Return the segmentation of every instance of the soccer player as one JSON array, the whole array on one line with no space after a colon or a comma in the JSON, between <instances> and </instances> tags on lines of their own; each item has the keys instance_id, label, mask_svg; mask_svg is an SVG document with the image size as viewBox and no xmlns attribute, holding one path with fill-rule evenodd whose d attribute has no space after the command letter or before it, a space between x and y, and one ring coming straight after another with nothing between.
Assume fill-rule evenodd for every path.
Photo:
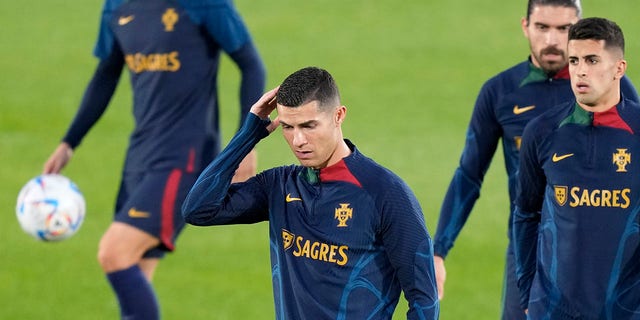
<instances>
[{"instance_id":1,"label":"soccer player","mask_svg":"<svg viewBox=\"0 0 640 320\"><path fill-rule=\"evenodd\" d=\"M254 105L242 128L218 157L207 167L190 192L183 205L183 215L188 224L205 225L243 224L269 221L273 289L277 319L391 319L402 290L409 304L408 319L437 319L439 309L433 265L432 245L418 201L407 185L396 175L364 155L349 140L343 139L342 125L348 111L340 100L337 86L329 73L323 69L307 67L290 74L279 87L266 93ZM233 172L245 155L279 125L288 144L301 165L282 166L264 171L242 183L231 183ZM270 122L269 116L277 107L278 118Z\"/></svg>"},{"instance_id":2,"label":"soccer player","mask_svg":"<svg viewBox=\"0 0 640 320\"><path fill-rule=\"evenodd\" d=\"M94 53L99 59L96 71L88 85L78 111L63 140L44 165L43 173L58 173L68 162L83 138L104 112L117 86L123 67L128 68L133 92L133 112L135 127L131 134L116 204L114 220L102 237L99 245L98 260L119 301L122 319L159 319L159 308L151 282L157 264L167 251L173 251L176 238L185 225L180 213L182 201L200 173L219 151L220 139L216 85L220 52L225 51L237 65L242 75L240 94L242 119L264 90L265 72L262 61L241 18L230 0L177 1L157 0L107 0L104 5L100 30ZM242 180L255 173L255 153L250 153L236 178Z\"/></svg>"},{"instance_id":3,"label":"soccer player","mask_svg":"<svg viewBox=\"0 0 640 320\"><path fill-rule=\"evenodd\" d=\"M513 225L513 235L517 266L518 284L522 292L522 306L526 308L531 319L638 319L640 312L640 231L638 227L640 207L640 162L634 159L640 152L640 104L626 98L620 89L620 80L628 67L624 57L624 39L622 31L614 22L601 18L585 18L569 29L568 55L571 86L576 98L550 111L526 125L523 137L518 179L519 186Z\"/></svg>"},{"instance_id":4,"label":"soccer player","mask_svg":"<svg viewBox=\"0 0 640 320\"><path fill-rule=\"evenodd\" d=\"M508 180L509 200L509 236L515 197L516 175L521 137L524 127L530 120L559 103L573 99L567 67L566 51L568 28L578 21L581 15L580 1L574 0L528 0L527 15L521 21L522 30L529 43L530 51L529 58L489 79L483 86L477 98L467 131L465 146L443 202L434 241L435 263L440 295L444 294L445 271L444 260L454 244L480 194L483 179L501 139ZM502 303L502 319L511 320L525 319L525 315L519 304L519 292L516 285L513 250L510 240L507 248ZM626 97L638 101L637 93L628 79L622 78L622 87Z\"/></svg>"}]
</instances>

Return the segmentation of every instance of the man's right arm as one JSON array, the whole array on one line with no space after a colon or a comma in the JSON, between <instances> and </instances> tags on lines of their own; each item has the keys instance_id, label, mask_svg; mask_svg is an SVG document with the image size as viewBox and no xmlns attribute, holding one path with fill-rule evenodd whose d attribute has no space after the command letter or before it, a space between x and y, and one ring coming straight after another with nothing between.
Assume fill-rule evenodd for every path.
<instances>
[{"instance_id":1,"label":"man's right arm","mask_svg":"<svg viewBox=\"0 0 640 320\"><path fill-rule=\"evenodd\" d=\"M264 201L257 201L256 198L260 192L258 184L255 177L245 182L232 185L231 182L237 168L246 155L251 151L260 140L270 134L267 128L271 121L262 119L251 113L246 119L244 124L221 153L205 169L192 187L182 205L182 215L187 223L200 226L240 223L250 223L265 220L260 216L260 211L265 212L267 208L260 210L250 210L246 209L255 207L253 203L264 203Z\"/></svg>"},{"instance_id":2,"label":"man's right arm","mask_svg":"<svg viewBox=\"0 0 640 320\"><path fill-rule=\"evenodd\" d=\"M512 236L514 247L516 266L517 285L520 292L520 303L523 309L527 309L531 285L535 274L538 230L541 217L540 212L543 202L546 183L546 178L537 157L538 150L535 135L538 126L535 120L525 128L522 139L518 176L518 184L514 215L512 225Z\"/></svg>"},{"instance_id":3,"label":"man's right arm","mask_svg":"<svg viewBox=\"0 0 640 320\"><path fill-rule=\"evenodd\" d=\"M246 223L252 223L268 219L268 210L265 206L267 199L261 198L264 194L257 177L251 178L245 182L231 184L232 178L238 166L244 158L255 146L259 141L267 136L276 129L279 123L278 119L271 121L269 117L276 107L276 95L278 88L274 88L263 95L252 107L243 125L220 154L205 168L188 194L182 206L182 215L187 223L200 226L211 225Z\"/></svg>"},{"instance_id":4,"label":"man's right arm","mask_svg":"<svg viewBox=\"0 0 640 320\"><path fill-rule=\"evenodd\" d=\"M103 114L107 107L117 87L124 63L120 49L114 48L109 55L100 60L92 78L86 88L82 100L74 118L60 144L44 164L43 173L59 173L66 165L70 159L74 149L78 146L83 138Z\"/></svg>"},{"instance_id":5,"label":"man's right arm","mask_svg":"<svg viewBox=\"0 0 640 320\"><path fill-rule=\"evenodd\" d=\"M106 109L117 87L124 63L123 56L117 45L108 56L100 61L95 71L93 76L86 89L79 108L63 140L73 148L77 146L81 140L102 115Z\"/></svg>"},{"instance_id":6,"label":"man's right arm","mask_svg":"<svg viewBox=\"0 0 640 320\"><path fill-rule=\"evenodd\" d=\"M493 157L502 134L502 130L495 116L494 110L495 98L492 92L490 82L486 82L475 103L474 110L467 131L465 145L459 164L451 181L442 205L436 233L434 239L434 251L436 256L445 258L465 223L479 195L483 179Z\"/></svg>"}]
</instances>

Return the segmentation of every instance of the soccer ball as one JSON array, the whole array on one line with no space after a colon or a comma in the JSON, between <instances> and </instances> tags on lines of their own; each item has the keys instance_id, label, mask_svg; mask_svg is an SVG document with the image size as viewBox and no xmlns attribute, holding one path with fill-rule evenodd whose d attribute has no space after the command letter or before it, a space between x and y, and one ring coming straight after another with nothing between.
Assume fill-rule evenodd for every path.
<instances>
[{"instance_id":1,"label":"soccer ball","mask_svg":"<svg viewBox=\"0 0 640 320\"><path fill-rule=\"evenodd\" d=\"M17 199L16 212L19 223L24 231L39 240L44 241L58 241L66 239L75 234L81 226L84 219L86 207L84 197L76 185L67 177L57 174L44 174L36 177L27 182L20 191Z\"/></svg>"}]
</instances>

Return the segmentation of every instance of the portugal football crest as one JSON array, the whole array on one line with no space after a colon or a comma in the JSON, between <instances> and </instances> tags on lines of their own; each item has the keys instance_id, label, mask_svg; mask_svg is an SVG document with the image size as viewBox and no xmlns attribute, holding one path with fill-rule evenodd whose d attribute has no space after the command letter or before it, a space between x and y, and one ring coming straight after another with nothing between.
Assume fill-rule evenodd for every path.
<instances>
[{"instance_id":1,"label":"portugal football crest","mask_svg":"<svg viewBox=\"0 0 640 320\"><path fill-rule=\"evenodd\" d=\"M168 8L162 16L162 23L163 23L165 27L165 31L168 32L174 31L174 25L178 22L179 18L179 17L174 8Z\"/></svg>"},{"instance_id":2,"label":"portugal football crest","mask_svg":"<svg viewBox=\"0 0 640 320\"><path fill-rule=\"evenodd\" d=\"M348 219L352 218L352 213L353 209L348 207L350 204L346 203L348 204L341 203L339 208L335 208L335 217L338 221L338 223L337 227L347 227L347 223L346 225Z\"/></svg>"},{"instance_id":3,"label":"portugal football crest","mask_svg":"<svg viewBox=\"0 0 640 320\"><path fill-rule=\"evenodd\" d=\"M627 167L625 166L631 162L631 154L627 153L626 152L627 149L617 149L618 152L613 154L613 162L617 167L616 173L617 172L627 172L626 168Z\"/></svg>"},{"instance_id":4,"label":"portugal football crest","mask_svg":"<svg viewBox=\"0 0 640 320\"><path fill-rule=\"evenodd\" d=\"M564 206L566 203L567 199L568 187L566 186L554 186L555 196L556 201L560 206Z\"/></svg>"}]
</instances>

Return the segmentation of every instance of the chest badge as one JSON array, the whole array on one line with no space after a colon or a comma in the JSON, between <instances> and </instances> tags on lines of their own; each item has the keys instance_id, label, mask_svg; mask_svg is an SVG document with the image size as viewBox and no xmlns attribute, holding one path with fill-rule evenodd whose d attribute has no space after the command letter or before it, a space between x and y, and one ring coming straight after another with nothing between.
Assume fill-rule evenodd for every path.
<instances>
[{"instance_id":1,"label":"chest badge","mask_svg":"<svg viewBox=\"0 0 640 320\"><path fill-rule=\"evenodd\" d=\"M165 27L165 32L170 32L174 31L174 25L178 22L179 18L179 17L174 8L168 8L162 16L161 20Z\"/></svg>"},{"instance_id":2,"label":"chest badge","mask_svg":"<svg viewBox=\"0 0 640 320\"><path fill-rule=\"evenodd\" d=\"M351 219L353 214L353 208L349 208L350 204L346 203L348 204L341 203L339 208L335 208L335 214L334 218L338 220L338 224L337 227L347 227L347 220Z\"/></svg>"},{"instance_id":3,"label":"chest badge","mask_svg":"<svg viewBox=\"0 0 640 320\"><path fill-rule=\"evenodd\" d=\"M627 149L617 149L618 152L613 154L613 162L617 167L616 173L617 172L627 172L626 167L631 161L631 155L630 153L626 153Z\"/></svg>"},{"instance_id":4,"label":"chest badge","mask_svg":"<svg viewBox=\"0 0 640 320\"><path fill-rule=\"evenodd\" d=\"M557 205L564 206L566 203L567 199L568 187L566 186L554 186L554 190L556 202L559 204Z\"/></svg>"},{"instance_id":5,"label":"chest badge","mask_svg":"<svg viewBox=\"0 0 640 320\"><path fill-rule=\"evenodd\" d=\"M287 250L291 248L293 244L295 236L295 234L294 234L289 231L285 229L282 229L282 237L284 250Z\"/></svg>"}]
</instances>

